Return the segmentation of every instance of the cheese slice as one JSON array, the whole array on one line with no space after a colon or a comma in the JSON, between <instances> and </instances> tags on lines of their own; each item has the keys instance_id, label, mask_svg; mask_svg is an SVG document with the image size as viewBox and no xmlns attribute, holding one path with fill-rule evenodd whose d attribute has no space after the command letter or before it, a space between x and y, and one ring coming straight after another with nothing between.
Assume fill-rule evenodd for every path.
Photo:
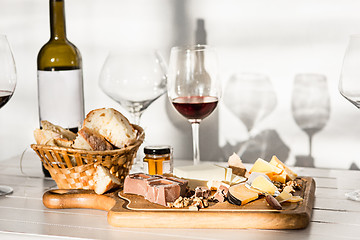
<instances>
[{"instance_id":1,"label":"cheese slice","mask_svg":"<svg viewBox=\"0 0 360 240\"><path fill-rule=\"evenodd\" d=\"M223 181L230 182L231 182L233 174L232 173L232 168L222 167L224 166L215 165L215 166L220 168L224 168L225 172L225 179L223 179ZM221 178L220 180L222 180Z\"/></svg>"},{"instance_id":2,"label":"cheese slice","mask_svg":"<svg viewBox=\"0 0 360 240\"><path fill-rule=\"evenodd\" d=\"M294 203L303 201L303 198L299 196L292 196L291 198L287 200L287 202L291 202Z\"/></svg>"},{"instance_id":3,"label":"cheese slice","mask_svg":"<svg viewBox=\"0 0 360 240\"><path fill-rule=\"evenodd\" d=\"M226 181L212 180L208 181L206 185L209 189L213 190L217 190L221 184L222 185L227 186L229 188L230 186L245 182L247 179L247 178L232 174L231 179L231 181ZM228 178L229 177L225 178L228 179Z\"/></svg>"},{"instance_id":4,"label":"cheese slice","mask_svg":"<svg viewBox=\"0 0 360 240\"><path fill-rule=\"evenodd\" d=\"M286 183L286 181L288 174L287 176L286 172L284 172L278 175L279 174L273 174L270 176L269 176L271 180L275 182Z\"/></svg>"},{"instance_id":5,"label":"cheese slice","mask_svg":"<svg viewBox=\"0 0 360 240\"><path fill-rule=\"evenodd\" d=\"M297 175L295 172L294 172L282 162L274 155L271 160L270 163L272 165L285 171L287 175L287 179L285 180L292 180L296 179Z\"/></svg>"},{"instance_id":6,"label":"cheese slice","mask_svg":"<svg viewBox=\"0 0 360 240\"><path fill-rule=\"evenodd\" d=\"M233 173L230 183L230 185L233 185L241 183L246 181L248 179L246 178L241 176L235 175Z\"/></svg>"},{"instance_id":7,"label":"cheese slice","mask_svg":"<svg viewBox=\"0 0 360 240\"><path fill-rule=\"evenodd\" d=\"M283 190L284 191L289 192L287 193L292 193L296 191L290 186L285 186Z\"/></svg>"},{"instance_id":8,"label":"cheese slice","mask_svg":"<svg viewBox=\"0 0 360 240\"><path fill-rule=\"evenodd\" d=\"M207 187L209 181L204 180L192 179L184 178L182 179L188 180L188 187L191 189L196 189L196 187Z\"/></svg>"},{"instance_id":9,"label":"cheese slice","mask_svg":"<svg viewBox=\"0 0 360 240\"><path fill-rule=\"evenodd\" d=\"M263 176L264 175L260 175L254 179L251 184L251 187L255 188L265 193L267 193L273 195L278 191L277 187L270 181Z\"/></svg>"},{"instance_id":10,"label":"cheese slice","mask_svg":"<svg viewBox=\"0 0 360 240\"><path fill-rule=\"evenodd\" d=\"M271 164L260 158L258 158L252 167L249 172L251 173L254 172L266 173L275 174L281 174L283 171L283 169L278 168L278 167Z\"/></svg>"},{"instance_id":11,"label":"cheese slice","mask_svg":"<svg viewBox=\"0 0 360 240\"><path fill-rule=\"evenodd\" d=\"M246 187L244 183L240 184L238 184L230 187L228 193L228 198L230 203L237 205L243 205L248 203L258 198L258 196L259 196L257 192L250 189Z\"/></svg>"},{"instance_id":12,"label":"cheese slice","mask_svg":"<svg viewBox=\"0 0 360 240\"><path fill-rule=\"evenodd\" d=\"M293 196L292 194L286 191L282 191L276 198L276 200L280 203L284 202L292 198Z\"/></svg>"},{"instance_id":13,"label":"cheese slice","mask_svg":"<svg viewBox=\"0 0 360 240\"><path fill-rule=\"evenodd\" d=\"M218 166L214 164L198 164L200 165L195 165L176 167L174 168L173 173L175 176L188 179L193 179L209 181L212 180L217 180L221 181L226 180L226 175L227 169L224 167Z\"/></svg>"}]
</instances>

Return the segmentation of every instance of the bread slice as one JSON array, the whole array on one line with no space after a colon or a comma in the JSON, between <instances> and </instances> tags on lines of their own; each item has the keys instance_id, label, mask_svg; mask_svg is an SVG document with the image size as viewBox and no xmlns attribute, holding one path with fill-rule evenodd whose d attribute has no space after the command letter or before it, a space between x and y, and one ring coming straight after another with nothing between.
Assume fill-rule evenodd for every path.
<instances>
[{"instance_id":1,"label":"bread slice","mask_svg":"<svg viewBox=\"0 0 360 240\"><path fill-rule=\"evenodd\" d=\"M110 190L115 187L120 185L120 180L116 177L110 173L109 169L106 168L100 165L99 164L96 168L96 171L94 176L95 186L95 190L94 188L95 193L100 194L102 194Z\"/></svg>"},{"instance_id":2,"label":"bread slice","mask_svg":"<svg viewBox=\"0 0 360 240\"><path fill-rule=\"evenodd\" d=\"M51 130L35 129L34 132L34 137L37 144L46 145L57 146L57 145L55 141L56 138L60 138L61 136L60 134L52 131Z\"/></svg>"},{"instance_id":3,"label":"bread slice","mask_svg":"<svg viewBox=\"0 0 360 240\"><path fill-rule=\"evenodd\" d=\"M99 134L92 130L86 127L83 127L78 133L78 135L74 141L74 143L71 147L81 149L88 150L103 151L108 150L112 150L113 146L105 140L105 138Z\"/></svg>"},{"instance_id":4,"label":"bread slice","mask_svg":"<svg viewBox=\"0 0 360 240\"><path fill-rule=\"evenodd\" d=\"M87 140L84 138L79 134L78 135L76 139L75 139L73 144L71 146L72 148L86 150L93 150Z\"/></svg>"},{"instance_id":5,"label":"bread slice","mask_svg":"<svg viewBox=\"0 0 360 240\"><path fill-rule=\"evenodd\" d=\"M113 145L119 148L122 148L128 146L133 143L136 139L136 132L126 117L119 112L114 109L110 108L103 108L101 109L97 109L89 112L84 121L83 126L97 132Z\"/></svg>"},{"instance_id":6,"label":"bread slice","mask_svg":"<svg viewBox=\"0 0 360 240\"><path fill-rule=\"evenodd\" d=\"M69 140L73 140L76 138L76 134L72 132L69 130L65 129L60 126L53 124L48 121L44 120L42 120L41 123L42 129L47 130L53 131L54 132L60 134L60 138L66 139Z\"/></svg>"},{"instance_id":7,"label":"bread slice","mask_svg":"<svg viewBox=\"0 0 360 240\"><path fill-rule=\"evenodd\" d=\"M71 148L72 145L74 141L73 140L69 140L64 138L55 138L54 141L57 146L62 147Z\"/></svg>"}]
</instances>

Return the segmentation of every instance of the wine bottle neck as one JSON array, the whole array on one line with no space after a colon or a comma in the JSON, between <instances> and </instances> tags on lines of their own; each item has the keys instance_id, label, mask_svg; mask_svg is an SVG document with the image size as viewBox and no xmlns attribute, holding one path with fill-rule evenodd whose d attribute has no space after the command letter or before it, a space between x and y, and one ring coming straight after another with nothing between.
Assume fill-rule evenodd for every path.
<instances>
[{"instance_id":1,"label":"wine bottle neck","mask_svg":"<svg viewBox=\"0 0 360 240\"><path fill-rule=\"evenodd\" d=\"M56 40L66 40L66 34L65 19L64 0L50 0L50 23L51 35L51 39Z\"/></svg>"},{"instance_id":2,"label":"wine bottle neck","mask_svg":"<svg viewBox=\"0 0 360 240\"><path fill-rule=\"evenodd\" d=\"M195 67L198 71L202 72L203 71L207 71L203 68L205 67L204 64L205 66L204 61L204 52L200 51L199 51L197 52L196 53L196 58Z\"/></svg>"}]
</instances>

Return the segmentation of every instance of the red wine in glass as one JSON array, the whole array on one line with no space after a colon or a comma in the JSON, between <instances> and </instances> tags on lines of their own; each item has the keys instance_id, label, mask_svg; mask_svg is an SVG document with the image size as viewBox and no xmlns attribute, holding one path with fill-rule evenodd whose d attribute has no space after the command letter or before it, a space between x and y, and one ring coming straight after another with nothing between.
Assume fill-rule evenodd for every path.
<instances>
[{"instance_id":1,"label":"red wine in glass","mask_svg":"<svg viewBox=\"0 0 360 240\"><path fill-rule=\"evenodd\" d=\"M9 101L13 94L13 91L4 90L0 90L0 108L1 108Z\"/></svg>"},{"instance_id":2,"label":"red wine in glass","mask_svg":"<svg viewBox=\"0 0 360 240\"><path fill-rule=\"evenodd\" d=\"M172 100L172 102L177 111L181 114L188 119L196 122L200 122L200 121L208 116L213 112L216 107L218 102L218 98L217 97L207 96L188 96L186 97L179 97Z\"/></svg>"}]
</instances>

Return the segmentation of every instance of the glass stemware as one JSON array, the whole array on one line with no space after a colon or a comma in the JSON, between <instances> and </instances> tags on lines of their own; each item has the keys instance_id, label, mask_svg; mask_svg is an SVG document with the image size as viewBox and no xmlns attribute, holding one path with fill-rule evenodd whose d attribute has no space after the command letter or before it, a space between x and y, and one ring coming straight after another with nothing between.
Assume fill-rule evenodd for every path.
<instances>
[{"instance_id":1,"label":"glass stemware","mask_svg":"<svg viewBox=\"0 0 360 240\"><path fill-rule=\"evenodd\" d=\"M312 152L312 141L314 134L315 134L323 129L328 121L330 116L330 98L328 90L327 81L325 76L320 74L299 74L295 76L292 94L292 103L291 108L294 119L298 126L308 135L309 141L309 153L308 157L313 161ZM313 166L313 162L308 164L311 164L308 166Z\"/></svg>"},{"instance_id":2,"label":"glass stemware","mask_svg":"<svg viewBox=\"0 0 360 240\"><path fill-rule=\"evenodd\" d=\"M7 39L6 35L0 35L0 109L9 101L13 94L16 86L16 68L15 63L10 46ZM0 196L8 194L13 191L12 187L0 185Z\"/></svg>"},{"instance_id":3,"label":"glass stemware","mask_svg":"<svg viewBox=\"0 0 360 240\"><path fill-rule=\"evenodd\" d=\"M162 57L157 51L149 52L133 51L135 52L110 53L106 59L101 71L99 82L100 87L104 93L117 102L128 111L131 115L135 124L140 125L141 114L149 107L149 105L166 92L166 65ZM137 157L131 169L137 171L142 171L142 164L139 157Z\"/></svg>"},{"instance_id":4,"label":"glass stemware","mask_svg":"<svg viewBox=\"0 0 360 240\"><path fill-rule=\"evenodd\" d=\"M346 51L343 62L341 74L339 84L339 90L342 96L353 104L358 108L360 108L360 70L359 66L360 56L360 35L354 35L350 37L350 39Z\"/></svg>"},{"instance_id":5,"label":"glass stemware","mask_svg":"<svg viewBox=\"0 0 360 240\"><path fill-rule=\"evenodd\" d=\"M176 110L190 122L192 127L193 145L193 160L195 165L200 164L199 137L199 126L201 121L212 113L216 107L221 95L221 86L217 71L217 55L215 50L209 46L205 45L193 45L195 46L173 47L171 50L168 75L168 96Z\"/></svg>"},{"instance_id":6,"label":"glass stemware","mask_svg":"<svg viewBox=\"0 0 360 240\"><path fill-rule=\"evenodd\" d=\"M360 58L360 34L356 35L352 35L349 40L343 61L340 78L339 85L339 91L341 95L359 109L360 109L360 70L359 66ZM349 198L352 199L359 193L360 189L344 194Z\"/></svg>"}]
</instances>

